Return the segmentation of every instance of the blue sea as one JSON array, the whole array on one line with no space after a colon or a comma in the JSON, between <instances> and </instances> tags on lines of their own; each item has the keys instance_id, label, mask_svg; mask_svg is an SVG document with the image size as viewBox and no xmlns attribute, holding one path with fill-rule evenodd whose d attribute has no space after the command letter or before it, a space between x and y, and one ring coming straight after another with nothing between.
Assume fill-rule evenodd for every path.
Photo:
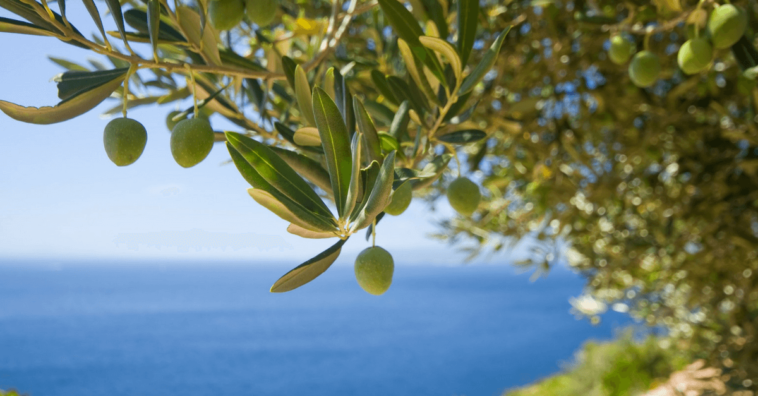
<instances>
[{"instance_id":1,"label":"blue sea","mask_svg":"<svg viewBox=\"0 0 758 396\"><path fill-rule=\"evenodd\" d=\"M586 339L611 339L619 328L630 324L623 314L606 314L598 327L572 316L568 299L581 293L584 279L563 269L534 282L507 266L483 265L449 267L396 265L394 284L383 297L366 295L356 283L350 266L335 266L311 284L286 294L269 294L268 287L289 268L285 265L252 265L220 264L192 265L129 263L104 265L16 263L0 265L0 389L14 388L34 396L79 396L340 395L472 395L495 396L512 387L523 385L559 371Z\"/></svg>"}]
</instances>

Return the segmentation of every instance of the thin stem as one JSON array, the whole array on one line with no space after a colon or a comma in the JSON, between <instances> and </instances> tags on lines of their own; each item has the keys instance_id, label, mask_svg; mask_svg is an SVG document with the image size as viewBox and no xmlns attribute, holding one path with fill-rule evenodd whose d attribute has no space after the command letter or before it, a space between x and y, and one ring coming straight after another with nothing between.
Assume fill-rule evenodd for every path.
<instances>
[{"instance_id":1,"label":"thin stem","mask_svg":"<svg viewBox=\"0 0 758 396\"><path fill-rule=\"evenodd\" d=\"M197 87L194 75L191 68L188 64L185 64L186 69L188 70L191 81L194 104L194 118L197 118L198 116L197 90Z\"/></svg>"},{"instance_id":2,"label":"thin stem","mask_svg":"<svg viewBox=\"0 0 758 396\"><path fill-rule=\"evenodd\" d=\"M375 217L372 224L372 246L375 247L376 245L376 228L377 224L376 219Z\"/></svg>"},{"instance_id":3,"label":"thin stem","mask_svg":"<svg viewBox=\"0 0 758 396\"><path fill-rule=\"evenodd\" d=\"M124 118L128 118L127 117L128 96L129 92L128 83L133 73L138 69L138 65L132 64L128 70L124 82L124 87L123 94L122 98L123 104L122 114Z\"/></svg>"}]
</instances>

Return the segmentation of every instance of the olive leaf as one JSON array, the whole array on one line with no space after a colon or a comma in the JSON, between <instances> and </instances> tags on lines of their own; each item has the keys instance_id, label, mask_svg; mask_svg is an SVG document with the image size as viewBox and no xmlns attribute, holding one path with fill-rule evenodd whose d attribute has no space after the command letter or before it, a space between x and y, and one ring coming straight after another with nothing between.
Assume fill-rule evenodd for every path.
<instances>
[{"instance_id":1,"label":"olive leaf","mask_svg":"<svg viewBox=\"0 0 758 396\"><path fill-rule=\"evenodd\" d=\"M475 129L469 129L467 130L462 130L449 133L442 135L437 137L438 140L449 143L460 144L465 144L475 142L485 138L487 135L487 133L483 131Z\"/></svg>"},{"instance_id":2,"label":"olive leaf","mask_svg":"<svg viewBox=\"0 0 758 396\"><path fill-rule=\"evenodd\" d=\"M294 60L287 56L283 56L281 60L283 70L290 87L294 90L296 89L295 78L295 70L298 65L294 61Z\"/></svg>"},{"instance_id":3,"label":"olive leaf","mask_svg":"<svg viewBox=\"0 0 758 396\"><path fill-rule=\"evenodd\" d=\"M443 84L446 84L444 77L443 70L438 60L434 54L420 43L419 37L423 35L423 31L414 17L398 0L379 0L378 2L382 10L399 37L406 41L413 52L430 70Z\"/></svg>"},{"instance_id":4,"label":"olive leaf","mask_svg":"<svg viewBox=\"0 0 758 396\"><path fill-rule=\"evenodd\" d=\"M320 275L332 265L339 255L342 247L348 238L339 241L323 252L295 268L287 273L274 283L270 290L272 292L285 292L293 290L311 281Z\"/></svg>"},{"instance_id":5,"label":"olive leaf","mask_svg":"<svg viewBox=\"0 0 758 396\"><path fill-rule=\"evenodd\" d=\"M153 56L156 61L158 60L158 44L160 36L160 12L161 6L159 0L148 0L147 11L147 16L150 40L153 52Z\"/></svg>"},{"instance_id":6,"label":"olive leaf","mask_svg":"<svg viewBox=\"0 0 758 396\"><path fill-rule=\"evenodd\" d=\"M220 59L224 65L230 65L241 68L256 71L267 71L267 69L260 64L255 61L241 56L232 50L227 48L219 49Z\"/></svg>"},{"instance_id":7,"label":"olive leaf","mask_svg":"<svg viewBox=\"0 0 758 396\"><path fill-rule=\"evenodd\" d=\"M355 133L351 146L352 156L352 171L349 184L349 188L346 197L345 207L341 219L346 219L351 215L355 207L360 192L361 176L361 156L363 136L362 133Z\"/></svg>"},{"instance_id":8,"label":"olive leaf","mask_svg":"<svg viewBox=\"0 0 758 396\"><path fill-rule=\"evenodd\" d=\"M394 173L395 151L389 153L381 167L376 181L363 208L354 223L350 229L353 232L364 228L371 224L376 216L381 213L389 202L389 197L392 191L392 186L394 178Z\"/></svg>"},{"instance_id":9,"label":"olive leaf","mask_svg":"<svg viewBox=\"0 0 758 396\"><path fill-rule=\"evenodd\" d=\"M79 64L64 59L52 57L53 56L48 56L48 59L54 63L70 71L76 71L89 72L89 69Z\"/></svg>"},{"instance_id":10,"label":"olive leaf","mask_svg":"<svg viewBox=\"0 0 758 396\"><path fill-rule=\"evenodd\" d=\"M386 126L390 125L395 114L393 110L390 109L385 105L368 99L363 102L364 106L371 116L374 121L381 126Z\"/></svg>"},{"instance_id":11,"label":"olive leaf","mask_svg":"<svg viewBox=\"0 0 758 396\"><path fill-rule=\"evenodd\" d=\"M328 172L323 168L321 164L314 160L296 152L273 146L269 147L291 167L298 173L306 179L330 195L331 195L331 186Z\"/></svg>"},{"instance_id":12,"label":"olive leaf","mask_svg":"<svg viewBox=\"0 0 758 396\"><path fill-rule=\"evenodd\" d=\"M292 168L273 151L265 145L238 133L226 132L228 142L253 168L267 183L293 201L312 213L325 219L333 219L331 212L321 199L305 181L302 177L295 172Z\"/></svg>"},{"instance_id":13,"label":"olive leaf","mask_svg":"<svg viewBox=\"0 0 758 396\"><path fill-rule=\"evenodd\" d=\"M314 231L301 227L294 223L293 223L288 226L287 231L288 232L294 235L309 239L323 239L336 237L335 233L329 232Z\"/></svg>"},{"instance_id":14,"label":"olive leaf","mask_svg":"<svg viewBox=\"0 0 758 396\"><path fill-rule=\"evenodd\" d=\"M278 216L290 222L295 222L305 228L323 231L336 231L337 229L333 216L330 218L325 218L310 210L300 203L289 198L266 180L228 140L227 147L233 162L244 179L258 191L263 191L269 194L272 198L257 193L251 196Z\"/></svg>"},{"instance_id":15,"label":"olive leaf","mask_svg":"<svg viewBox=\"0 0 758 396\"><path fill-rule=\"evenodd\" d=\"M4 8L13 13L22 17L35 26L60 35L63 35L47 18L40 15L31 4L27 4L19 0L0 0L0 7ZM75 40L66 40L64 42L78 47L88 49L87 46ZM57 13L51 10L51 12L56 21L62 24L64 23L63 18ZM82 36L75 26L69 24L74 33L79 36ZM30 3L34 0L25 0ZM43 5L36 3L40 8Z\"/></svg>"},{"instance_id":16,"label":"olive leaf","mask_svg":"<svg viewBox=\"0 0 758 396\"><path fill-rule=\"evenodd\" d=\"M53 78L57 82L58 92L58 96L62 101L83 92L87 91L125 75L129 68L120 68L111 70L99 71L77 70L65 72Z\"/></svg>"},{"instance_id":17,"label":"olive leaf","mask_svg":"<svg viewBox=\"0 0 758 396\"><path fill-rule=\"evenodd\" d=\"M301 66L297 65L294 73L296 98L303 117L310 126L315 127L316 124L313 112L313 107L311 89L305 72ZM297 134L296 139L297 141Z\"/></svg>"},{"instance_id":18,"label":"olive leaf","mask_svg":"<svg viewBox=\"0 0 758 396\"><path fill-rule=\"evenodd\" d=\"M323 88L332 99L335 100L336 95L335 91L335 87L334 83L335 79L334 77L335 69L334 67L330 67L324 75Z\"/></svg>"},{"instance_id":19,"label":"olive leaf","mask_svg":"<svg viewBox=\"0 0 758 396\"><path fill-rule=\"evenodd\" d=\"M199 14L191 8L186 6L179 6L176 11L181 29L185 34L188 41L194 44L197 48L201 48L201 54L206 61L213 65L222 65L218 47L217 35L212 26L207 26L201 31L201 22ZM111 1L119 1L117 0L108 0Z\"/></svg>"},{"instance_id":20,"label":"olive leaf","mask_svg":"<svg viewBox=\"0 0 758 396\"><path fill-rule=\"evenodd\" d=\"M93 21L94 21L104 40L107 42L107 38L102 22L99 12L95 4L94 0L83 0L85 6Z\"/></svg>"},{"instance_id":21,"label":"olive leaf","mask_svg":"<svg viewBox=\"0 0 758 396\"><path fill-rule=\"evenodd\" d=\"M410 85L402 79L396 76L389 76L387 79L390 88L398 100L405 101L409 101L412 108L419 114L424 114L429 105L427 104L420 95L416 95L411 89Z\"/></svg>"},{"instance_id":22,"label":"olive leaf","mask_svg":"<svg viewBox=\"0 0 758 396\"><path fill-rule=\"evenodd\" d=\"M54 107L26 107L5 101L0 100L0 109L13 119L24 122L38 124L50 124L65 121L80 115L92 109L112 94L121 84L126 73L127 69L115 69L120 71L113 74L111 78L100 82L100 84L84 85L77 91L72 90L64 100Z\"/></svg>"},{"instance_id":23,"label":"olive leaf","mask_svg":"<svg viewBox=\"0 0 758 396\"><path fill-rule=\"evenodd\" d=\"M433 37L422 36L418 38L423 45L428 48L443 55L447 60L451 67L455 75L456 81L460 81L463 68L461 59L452 46L452 45L441 39Z\"/></svg>"},{"instance_id":24,"label":"olive leaf","mask_svg":"<svg viewBox=\"0 0 758 396\"><path fill-rule=\"evenodd\" d=\"M167 23L160 20L160 7L155 14L151 12L149 7L147 12L136 9L131 9L124 12L124 19L127 24L138 31L140 33L147 34L149 37L152 28L150 22L152 15L157 14L158 33L157 37L162 41L171 42L187 42L183 35L173 27Z\"/></svg>"},{"instance_id":25,"label":"olive leaf","mask_svg":"<svg viewBox=\"0 0 758 396\"><path fill-rule=\"evenodd\" d=\"M361 213L367 202L371 191L373 188L378 177L381 167L380 163L376 161L372 161L366 168L362 169L360 174L362 183L361 194L357 204L353 210L349 219L349 222L353 223Z\"/></svg>"},{"instance_id":26,"label":"olive leaf","mask_svg":"<svg viewBox=\"0 0 758 396\"><path fill-rule=\"evenodd\" d=\"M511 27L508 27L502 32L500 34L487 51L472 72L464 79L459 92L460 95L468 93L483 79L487 72L492 68L496 61L506 35L507 35Z\"/></svg>"},{"instance_id":27,"label":"olive leaf","mask_svg":"<svg viewBox=\"0 0 758 396\"><path fill-rule=\"evenodd\" d=\"M373 223L368 226L365 237L366 241L368 241L373 233L374 229L374 223ZM385 215L385 212L382 212L376 216L375 220L375 224L378 225L381 220Z\"/></svg>"},{"instance_id":28,"label":"olive leaf","mask_svg":"<svg viewBox=\"0 0 758 396\"><path fill-rule=\"evenodd\" d=\"M27 22L13 20L11 19L0 17L0 32L7 33L13 33L30 35L49 36L56 36L54 32Z\"/></svg>"},{"instance_id":29,"label":"olive leaf","mask_svg":"<svg viewBox=\"0 0 758 396\"><path fill-rule=\"evenodd\" d=\"M400 103L399 102L392 91L387 81L387 76L376 69L371 69L371 78L374 85L381 95L384 96L387 100L396 105Z\"/></svg>"},{"instance_id":30,"label":"olive leaf","mask_svg":"<svg viewBox=\"0 0 758 396\"><path fill-rule=\"evenodd\" d=\"M372 120L361 101L356 96L353 100L358 128L362 134L368 156L368 162L375 161L382 162L383 158L379 138L375 127Z\"/></svg>"},{"instance_id":31,"label":"olive leaf","mask_svg":"<svg viewBox=\"0 0 758 396\"><path fill-rule=\"evenodd\" d=\"M389 130L389 134L397 140L401 139L401 138L407 131L407 127L410 121L409 113L410 107L410 103L406 100L400 105L393 119Z\"/></svg>"},{"instance_id":32,"label":"olive leaf","mask_svg":"<svg viewBox=\"0 0 758 396\"><path fill-rule=\"evenodd\" d=\"M106 4L109 9L112 16L115 22L124 44L127 49L132 52L129 44L127 39L121 5L119 0L105 0Z\"/></svg>"},{"instance_id":33,"label":"olive leaf","mask_svg":"<svg viewBox=\"0 0 758 396\"><path fill-rule=\"evenodd\" d=\"M308 146L302 146L296 143L294 139L295 131L294 131L282 123L280 122L274 122L274 127L279 134L286 140L293 145L305 151L308 151L314 153L323 154L323 150L322 147Z\"/></svg>"},{"instance_id":34,"label":"olive leaf","mask_svg":"<svg viewBox=\"0 0 758 396\"><path fill-rule=\"evenodd\" d=\"M478 25L479 7L480 9L479 0L457 0L457 25L458 31L457 46L461 61L464 66L467 63L476 38L476 32ZM444 34L442 37L446 37Z\"/></svg>"},{"instance_id":35,"label":"olive leaf","mask_svg":"<svg viewBox=\"0 0 758 396\"><path fill-rule=\"evenodd\" d=\"M411 51L407 43L403 39L398 39L398 46L401 56L406 64L406 69L413 80L421 89L426 97L436 102L437 98L436 95L423 72L423 65L417 65L416 58Z\"/></svg>"},{"instance_id":36,"label":"olive leaf","mask_svg":"<svg viewBox=\"0 0 758 396\"><path fill-rule=\"evenodd\" d=\"M352 136L355 131L355 117L353 109L353 101L351 93L344 77L339 70L335 69L334 73L335 95L334 101L338 108L345 122L349 136Z\"/></svg>"},{"instance_id":37,"label":"olive leaf","mask_svg":"<svg viewBox=\"0 0 758 396\"><path fill-rule=\"evenodd\" d=\"M339 216L342 217L345 213L345 207L352 169L350 145L350 139L346 128L337 106L323 89L317 87L313 91L313 103L315 119L321 139L327 165L330 176L333 193Z\"/></svg>"},{"instance_id":38,"label":"olive leaf","mask_svg":"<svg viewBox=\"0 0 758 396\"><path fill-rule=\"evenodd\" d=\"M313 232L322 232L302 219L292 211L281 201L272 194L262 189L250 188L247 193L259 204L286 221L296 224L301 228ZM284 200L284 197L279 196Z\"/></svg>"},{"instance_id":39,"label":"olive leaf","mask_svg":"<svg viewBox=\"0 0 758 396\"><path fill-rule=\"evenodd\" d=\"M416 180L413 186L413 190L418 190L429 186L441 176L447 165L453 156L450 154L445 154L434 157L427 165L426 163L419 176L419 180Z\"/></svg>"}]
</instances>

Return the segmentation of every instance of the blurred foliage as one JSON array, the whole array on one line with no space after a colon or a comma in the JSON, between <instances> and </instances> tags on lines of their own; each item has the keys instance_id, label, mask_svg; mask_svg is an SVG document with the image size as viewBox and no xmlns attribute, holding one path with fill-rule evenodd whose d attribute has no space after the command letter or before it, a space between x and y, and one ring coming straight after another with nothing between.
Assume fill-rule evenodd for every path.
<instances>
[{"instance_id":1,"label":"blurred foliage","mask_svg":"<svg viewBox=\"0 0 758 396\"><path fill-rule=\"evenodd\" d=\"M505 392L503 396L620 396L639 395L667 380L672 373L685 367L694 356L686 351L678 351L673 347L664 348L660 346L662 340L651 336L639 342L635 341L631 331L627 331L617 340L610 342L588 342L576 353L575 360L566 366L563 373L550 377L530 386Z\"/></svg>"}]
</instances>

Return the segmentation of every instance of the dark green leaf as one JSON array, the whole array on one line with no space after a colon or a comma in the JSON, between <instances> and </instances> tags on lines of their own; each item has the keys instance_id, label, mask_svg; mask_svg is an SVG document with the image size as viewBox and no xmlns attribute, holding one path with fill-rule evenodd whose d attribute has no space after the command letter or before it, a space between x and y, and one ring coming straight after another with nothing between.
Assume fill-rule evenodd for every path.
<instances>
[{"instance_id":1,"label":"dark green leaf","mask_svg":"<svg viewBox=\"0 0 758 396\"><path fill-rule=\"evenodd\" d=\"M444 80L443 70L437 58L432 51L420 44L419 37L424 34L418 22L410 12L397 0L379 0L378 2L385 16L390 22L396 33L399 37L406 41L413 52L430 70L442 83Z\"/></svg>"},{"instance_id":2,"label":"dark green leaf","mask_svg":"<svg viewBox=\"0 0 758 396\"><path fill-rule=\"evenodd\" d=\"M50 124L65 121L87 112L99 104L113 93L122 83L126 70L122 70L122 73L113 76L111 80L102 83L98 85L94 85L87 89L82 89L71 95L54 107L40 107L42 108L20 106L6 101L0 101L0 110L12 118L19 121L37 124Z\"/></svg>"},{"instance_id":3,"label":"dark green leaf","mask_svg":"<svg viewBox=\"0 0 758 396\"><path fill-rule=\"evenodd\" d=\"M345 79L339 71L336 68L334 72L335 94L335 98L334 100L345 122L349 136L353 135L355 131L355 116L353 108L353 98Z\"/></svg>"},{"instance_id":4,"label":"dark green leaf","mask_svg":"<svg viewBox=\"0 0 758 396\"><path fill-rule=\"evenodd\" d=\"M344 212L346 214L341 218L347 219L354 209L360 192L361 176L361 156L363 136L362 133L357 133L353 136L353 140L351 145L352 157L352 171L346 201Z\"/></svg>"},{"instance_id":5,"label":"dark green leaf","mask_svg":"<svg viewBox=\"0 0 758 396\"><path fill-rule=\"evenodd\" d=\"M430 18L435 24L439 33L439 37L443 38L443 39L449 36L448 26L443 13L443 9L439 4L438 0L424 0L423 2L427 12Z\"/></svg>"},{"instance_id":6,"label":"dark green leaf","mask_svg":"<svg viewBox=\"0 0 758 396\"><path fill-rule=\"evenodd\" d=\"M250 70L257 71L267 71L267 69L255 61L241 56L232 50L227 48L219 49L219 54L223 64Z\"/></svg>"},{"instance_id":7,"label":"dark green leaf","mask_svg":"<svg viewBox=\"0 0 758 396\"><path fill-rule=\"evenodd\" d=\"M412 109L414 109L419 116L425 114L426 105L421 96L414 93L408 83L402 79L396 76L389 76L387 80L391 89L398 100L405 101L409 101Z\"/></svg>"},{"instance_id":8,"label":"dark green leaf","mask_svg":"<svg viewBox=\"0 0 758 396\"><path fill-rule=\"evenodd\" d=\"M287 56L282 56L282 65L284 73L289 84L293 91L295 90L295 71L297 64L294 60Z\"/></svg>"},{"instance_id":9,"label":"dark green leaf","mask_svg":"<svg viewBox=\"0 0 758 396\"><path fill-rule=\"evenodd\" d=\"M272 292L285 292L293 290L311 281L320 275L329 268L339 255L342 247L348 238L337 242L328 249L290 271L274 283L270 290Z\"/></svg>"},{"instance_id":10,"label":"dark green leaf","mask_svg":"<svg viewBox=\"0 0 758 396\"><path fill-rule=\"evenodd\" d=\"M122 11L121 5L119 0L105 0L106 3L115 22L124 44L126 48L130 48L129 44L127 40L124 21Z\"/></svg>"},{"instance_id":11,"label":"dark green leaf","mask_svg":"<svg viewBox=\"0 0 758 396\"><path fill-rule=\"evenodd\" d=\"M340 217L344 215L345 206L352 168L351 159L350 138L342 118L336 105L324 90L318 87L313 90L313 105L316 122L322 144L329 173L336 206Z\"/></svg>"},{"instance_id":12,"label":"dark green leaf","mask_svg":"<svg viewBox=\"0 0 758 396\"><path fill-rule=\"evenodd\" d=\"M370 117L362 103L358 98L354 98L354 106L358 126L360 131L364 135L365 147L368 154L367 162L376 161L381 163L383 158L379 138L375 127Z\"/></svg>"},{"instance_id":13,"label":"dark green leaf","mask_svg":"<svg viewBox=\"0 0 758 396\"><path fill-rule=\"evenodd\" d=\"M273 151L265 145L238 133L226 132L227 140L245 159L266 182L296 203L316 215L325 219L333 219L333 216L321 199L305 181L302 177L295 172L292 168Z\"/></svg>"},{"instance_id":14,"label":"dark green leaf","mask_svg":"<svg viewBox=\"0 0 758 396\"><path fill-rule=\"evenodd\" d=\"M46 29L26 22L18 21L6 18L0 17L0 32L9 33L13 33L30 35L51 36L56 35L51 31Z\"/></svg>"},{"instance_id":15,"label":"dark green leaf","mask_svg":"<svg viewBox=\"0 0 758 396\"><path fill-rule=\"evenodd\" d=\"M444 122L448 122L453 118L463 109L466 103L472 94L471 91L458 97L457 101L451 106L448 112L444 118ZM473 108L477 105L473 105L469 110L473 111Z\"/></svg>"},{"instance_id":16,"label":"dark green leaf","mask_svg":"<svg viewBox=\"0 0 758 396\"><path fill-rule=\"evenodd\" d=\"M0 0L0 7L4 8L15 14L20 16L30 22L34 25L43 29L60 34L61 33L54 25L38 14L32 6L19 0ZM66 43L79 47L88 49L87 45L82 44L75 40L67 40ZM56 20L62 24L64 23L63 18L57 13L51 11ZM82 36L80 32L72 25L70 25L76 35ZM42 4L37 3L41 8Z\"/></svg>"},{"instance_id":17,"label":"dark green leaf","mask_svg":"<svg viewBox=\"0 0 758 396\"><path fill-rule=\"evenodd\" d=\"M274 186L269 183L230 142L227 142L227 147L230 153L232 160L240 173L247 182L258 190L262 191L269 195L275 202L271 202L271 200L261 200L266 197L259 194L251 193L251 196L257 201L275 214L289 222L295 222L304 227L326 231L336 231L336 226L333 219L326 219L312 212L302 205L286 196Z\"/></svg>"},{"instance_id":18,"label":"dark green leaf","mask_svg":"<svg viewBox=\"0 0 758 396\"><path fill-rule=\"evenodd\" d=\"M370 225L378 214L382 212L389 202L389 198L392 191L392 185L394 178L395 151L391 151L387 156L380 169L379 174L367 200L351 229L354 232Z\"/></svg>"},{"instance_id":19,"label":"dark green leaf","mask_svg":"<svg viewBox=\"0 0 758 396\"><path fill-rule=\"evenodd\" d=\"M137 9L130 9L124 12L123 18L127 24L139 32L149 36L152 28L150 26L150 5L147 13ZM178 31L168 24L160 20L160 6L157 10L158 32L158 39L170 42L187 42L184 36Z\"/></svg>"},{"instance_id":20,"label":"dark green leaf","mask_svg":"<svg viewBox=\"0 0 758 396\"><path fill-rule=\"evenodd\" d=\"M479 0L457 0L457 24L458 30L457 47L461 61L464 66L467 64L476 36L476 32L478 24L479 8Z\"/></svg>"},{"instance_id":21,"label":"dark green leaf","mask_svg":"<svg viewBox=\"0 0 758 396\"><path fill-rule=\"evenodd\" d=\"M363 103L366 109L379 126L389 126L393 119L395 113L385 105L371 100L367 100Z\"/></svg>"},{"instance_id":22,"label":"dark green leaf","mask_svg":"<svg viewBox=\"0 0 758 396\"><path fill-rule=\"evenodd\" d=\"M458 144L465 144L478 141L485 138L487 136L486 132L480 130L472 129L467 130L463 130L445 134L437 137L438 140L449 143Z\"/></svg>"},{"instance_id":23,"label":"dark green leaf","mask_svg":"<svg viewBox=\"0 0 758 396\"><path fill-rule=\"evenodd\" d=\"M148 0L147 14L149 33L151 45L152 45L153 55L156 60L158 59L158 46L160 30L160 12L161 6L159 0Z\"/></svg>"},{"instance_id":24,"label":"dark green leaf","mask_svg":"<svg viewBox=\"0 0 758 396\"><path fill-rule=\"evenodd\" d=\"M469 92L484 78L484 77L489 70L494 66L503 43L506 36L510 30L510 26L500 33L500 34L487 51L481 60L474 69L464 80L459 91L460 96Z\"/></svg>"},{"instance_id":25,"label":"dark green leaf","mask_svg":"<svg viewBox=\"0 0 758 396\"><path fill-rule=\"evenodd\" d=\"M379 92L382 95L389 101L395 105L399 104L399 102L390 88L387 81L387 78L384 74L374 68L371 72L371 78L373 82L375 87Z\"/></svg>"},{"instance_id":26,"label":"dark green leaf","mask_svg":"<svg viewBox=\"0 0 758 396\"><path fill-rule=\"evenodd\" d=\"M328 172L324 169L320 163L297 152L271 146L270 148L298 173L306 179L321 189L328 193L331 193L331 184Z\"/></svg>"},{"instance_id":27,"label":"dark green leaf","mask_svg":"<svg viewBox=\"0 0 758 396\"><path fill-rule=\"evenodd\" d=\"M95 23L98 28L105 41L107 38L100 16L99 12L95 4L94 0L83 0L85 6L91 17Z\"/></svg>"},{"instance_id":28,"label":"dark green leaf","mask_svg":"<svg viewBox=\"0 0 758 396\"><path fill-rule=\"evenodd\" d=\"M58 88L58 98L64 100L109 82L122 76L128 71L128 68L115 69L103 71L71 71L63 73L55 78Z\"/></svg>"},{"instance_id":29,"label":"dark green leaf","mask_svg":"<svg viewBox=\"0 0 758 396\"><path fill-rule=\"evenodd\" d=\"M401 104L396 113L389 130L389 134L397 140L401 140L403 136L407 134L407 127L409 123L410 119L409 115L410 105L409 101L405 100Z\"/></svg>"}]
</instances>

